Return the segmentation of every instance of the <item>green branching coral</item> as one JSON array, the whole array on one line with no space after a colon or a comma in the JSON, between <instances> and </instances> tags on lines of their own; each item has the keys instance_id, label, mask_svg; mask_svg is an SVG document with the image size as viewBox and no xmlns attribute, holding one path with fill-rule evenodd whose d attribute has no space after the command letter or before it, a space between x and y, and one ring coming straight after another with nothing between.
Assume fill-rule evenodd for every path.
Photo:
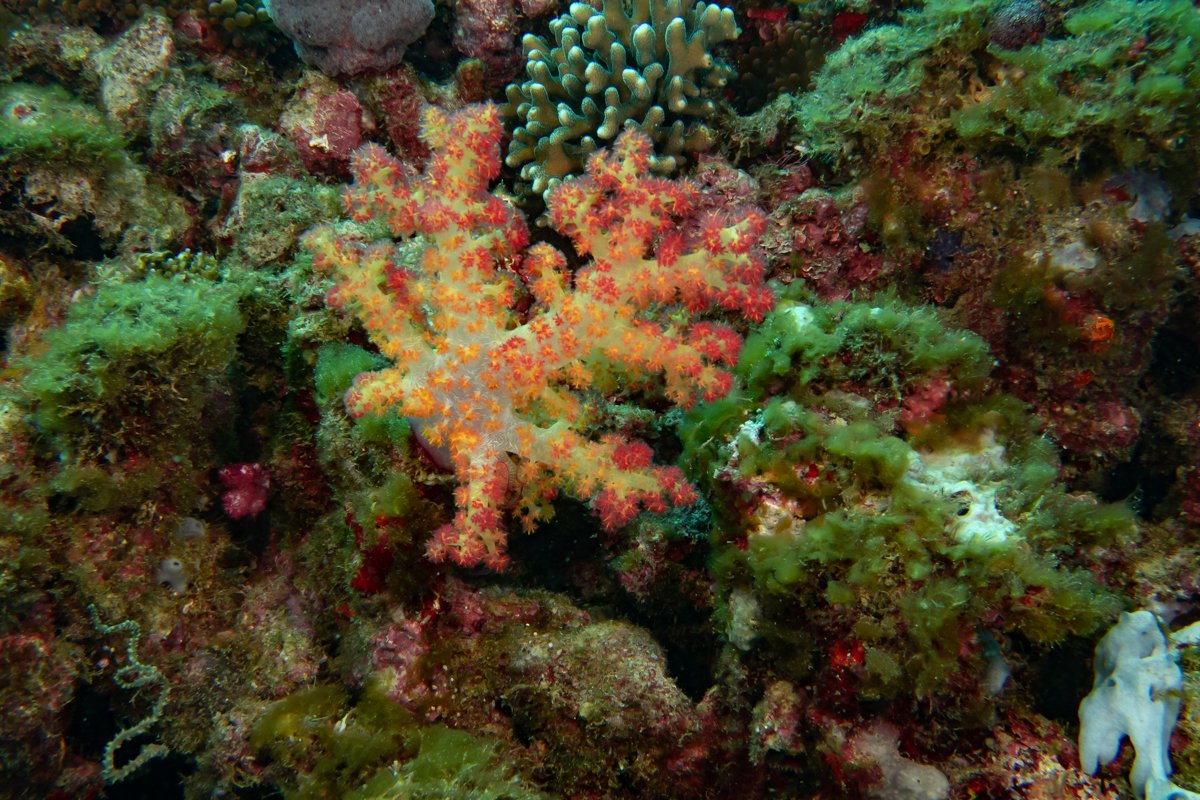
<instances>
[{"instance_id":1,"label":"green branching coral","mask_svg":"<svg viewBox=\"0 0 1200 800\"><path fill-rule=\"evenodd\" d=\"M582 172L587 156L629 127L644 131L656 143L650 171L664 176L678 169L686 153L704 150L712 144L712 135L704 122L716 109L709 93L726 85L732 70L712 57L712 47L739 34L732 9L693 0L603 0L601 10L581 1L571 4L569 12L549 24L555 44L529 33L523 39L528 80L508 86L509 113L520 120L506 158L507 165L521 168L521 176L534 194L541 194L565 178Z\"/></svg>"}]
</instances>

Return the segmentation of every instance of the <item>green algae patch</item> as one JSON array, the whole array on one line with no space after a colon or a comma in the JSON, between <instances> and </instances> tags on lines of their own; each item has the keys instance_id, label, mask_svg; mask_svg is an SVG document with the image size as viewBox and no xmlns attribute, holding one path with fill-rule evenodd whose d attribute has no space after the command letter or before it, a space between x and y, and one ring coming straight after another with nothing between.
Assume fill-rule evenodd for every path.
<instances>
[{"instance_id":1,"label":"green algae patch","mask_svg":"<svg viewBox=\"0 0 1200 800\"><path fill-rule=\"evenodd\" d=\"M19 363L24 375L20 387L29 404L34 425L64 453L87 458L134 452L169 456L182 450L208 405L215 383L222 379L236 356L238 337L246 326L238 307L240 291L233 285L201 280L178 280L151 274L139 282L102 284L93 295L80 298L71 306L63 324L46 332Z\"/></svg>"},{"instance_id":2,"label":"green algae patch","mask_svg":"<svg viewBox=\"0 0 1200 800\"><path fill-rule=\"evenodd\" d=\"M100 161L116 165L123 156L123 141L120 135L111 129L98 110L75 99L62 87L14 83L0 89L0 165L7 166L13 163L46 160L71 163L90 164Z\"/></svg>"},{"instance_id":3,"label":"green algae patch","mask_svg":"<svg viewBox=\"0 0 1200 800\"><path fill-rule=\"evenodd\" d=\"M877 26L848 42L831 55L816 78L814 90L791 99L796 146L830 164L847 165L862 152L885 152L903 139L905 151L925 154L957 137L977 150L1024 151L1054 165L1076 160L1086 151L1130 168L1186 141L1198 118L1194 98L1200 89L1200 11L1188 0L1095 0L1064 13L1061 27L1045 38L1012 50L989 44L988 24L1002 3L934 0L901 13L897 24Z\"/></svg>"},{"instance_id":4,"label":"green algae patch","mask_svg":"<svg viewBox=\"0 0 1200 800\"><path fill-rule=\"evenodd\" d=\"M314 378L317 401L323 406L339 403L357 375L362 373L378 370L387 364L387 360L381 356L354 345L342 343L327 343L318 350Z\"/></svg>"},{"instance_id":5,"label":"green algae patch","mask_svg":"<svg viewBox=\"0 0 1200 800\"><path fill-rule=\"evenodd\" d=\"M972 332L946 329L931 308L909 307L892 294L878 295L872 303L821 303L802 293L781 302L777 309L745 343L739 363L739 374L751 391L760 391L775 382L801 389L819 378L823 384L841 379L883 381L898 389L900 377L909 372L929 373L942 371L962 382L979 382L993 366L984 341ZM855 358L849 362L836 356L849 350Z\"/></svg>"},{"instance_id":6,"label":"green algae patch","mask_svg":"<svg viewBox=\"0 0 1200 800\"><path fill-rule=\"evenodd\" d=\"M1068 13L1062 21L1066 35L1013 51L991 48L991 54L1003 64L1002 79L952 117L959 135L980 143L1012 141L1027 149L1064 158L1086 147L1103 146L1125 167L1143 161L1149 153L1148 142L1168 142L1193 127L1198 117L1193 99L1200 88L1200 12L1187 0L1132 2L1128 0L1096 0Z\"/></svg>"},{"instance_id":7,"label":"green algae patch","mask_svg":"<svg viewBox=\"0 0 1200 800\"><path fill-rule=\"evenodd\" d=\"M286 800L312 800L332 797L359 800L537 800L546 796L530 788L501 760L499 745L481 737L438 724L424 724L388 696L382 679L372 678L354 703L339 686L326 685L301 690L269 707L252 730L250 744L268 759L267 772L274 775Z\"/></svg>"},{"instance_id":8,"label":"green algae patch","mask_svg":"<svg viewBox=\"0 0 1200 800\"><path fill-rule=\"evenodd\" d=\"M929 696L951 681L982 672L975 637L1019 634L1039 646L1095 631L1123 607L1122 598L1100 585L1075 557L1082 550L1125 542L1137 528L1128 507L1099 505L1068 494L1057 478L1056 454L1022 404L991 389L987 378L994 361L981 338L947 326L933 308L907 305L890 294L849 302L820 302L793 286L749 340L737 370L739 386L731 398L691 410L681 432L691 476L711 493L718 522L714 530L713 572L732 597L754 597L761 617L757 632L771 653L797 647L795 608L836 628L814 638L851 635L871 653L860 690L868 697ZM786 680L813 680L801 670Z\"/></svg>"}]
</instances>

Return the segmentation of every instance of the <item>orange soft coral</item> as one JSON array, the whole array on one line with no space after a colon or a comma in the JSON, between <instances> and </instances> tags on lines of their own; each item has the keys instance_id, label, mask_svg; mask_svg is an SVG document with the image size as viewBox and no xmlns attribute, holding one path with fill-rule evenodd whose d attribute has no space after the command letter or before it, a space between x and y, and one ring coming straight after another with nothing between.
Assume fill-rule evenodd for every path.
<instances>
[{"instance_id":1,"label":"orange soft coral","mask_svg":"<svg viewBox=\"0 0 1200 800\"><path fill-rule=\"evenodd\" d=\"M338 281L329 302L357 316L392 367L358 376L345 401L353 415L398 411L430 446L444 451L460 482L455 519L435 533L427 548L432 559L505 567L506 515L514 511L527 529L546 519L558 488L591 502L607 529L621 527L642 509L660 510L694 501L694 492L677 468L653 465L649 446L614 435L593 439L584 435L582 390L662 383L670 400L682 406L725 395L732 381L724 368L736 360L741 338L721 322L692 320L695 315L719 308L759 321L773 303L754 250L764 220L752 215L735 220L709 215L700 221L693 236L681 235L676 222L693 211L697 192L689 183L645 177L652 144L636 131L622 135L612 152L593 156L586 176L565 182L548 195L548 219L590 261L572 275L562 254L544 242L526 248L529 236L524 220L509 202L487 190L499 171L500 122L495 106L471 106L450 116L431 110L423 132L434 156L419 176L375 146L363 147L354 160L355 183L346 191L346 206L353 219L385 221L394 238L372 244L323 226L305 237L317 267L334 273Z\"/></svg>"}]
</instances>

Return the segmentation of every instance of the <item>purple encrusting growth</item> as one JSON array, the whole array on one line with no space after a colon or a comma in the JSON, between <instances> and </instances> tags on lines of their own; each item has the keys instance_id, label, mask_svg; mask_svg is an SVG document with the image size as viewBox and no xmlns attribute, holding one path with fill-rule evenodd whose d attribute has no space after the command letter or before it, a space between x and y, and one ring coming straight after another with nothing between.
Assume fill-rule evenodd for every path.
<instances>
[{"instance_id":1,"label":"purple encrusting growth","mask_svg":"<svg viewBox=\"0 0 1200 800\"><path fill-rule=\"evenodd\" d=\"M344 76L386 70L400 63L407 47L424 33L433 17L433 3L427 0L275 0L268 4L268 10L276 25L294 41L298 53L306 61L330 76Z\"/></svg>"}]
</instances>

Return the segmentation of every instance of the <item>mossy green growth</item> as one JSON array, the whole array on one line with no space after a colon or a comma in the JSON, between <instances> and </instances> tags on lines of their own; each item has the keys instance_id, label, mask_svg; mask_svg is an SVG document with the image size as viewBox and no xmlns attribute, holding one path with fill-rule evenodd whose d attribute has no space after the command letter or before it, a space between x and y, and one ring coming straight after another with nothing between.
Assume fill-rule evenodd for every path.
<instances>
[{"instance_id":1,"label":"mossy green growth","mask_svg":"<svg viewBox=\"0 0 1200 800\"><path fill-rule=\"evenodd\" d=\"M231 122L245 119L245 110L237 97L213 82L194 78L184 72L172 72L169 83L156 93L154 105L149 116L149 133L152 145L159 158L158 168L168 173L182 174L196 169L195 151L209 143L214 131L229 127Z\"/></svg>"},{"instance_id":2,"label":"mossy green growth","mask_svg":"<svg viewBox=\"0 0 1200 800\"><path fill-rule=\"evenodd\" d=\"M267 265L286 266L296 251L299 235L315 225L336 220L341 212L340 194L337 188L311 179L295 178L280 174L260 175L240 185L236 204L225 226L224 232L233 242L227 258L250 269L262 270ZM290 148L290 144L280 136L276 146Z\"/></svg>"},{"instance_id":3,"label":"mossy green growth","mask_svg":"<svg viewBox=\"0 0 1200 800\"><path fill-rule=\"evenodd\" d=\"M179 280L152 274L139 282L102 284L93 295L80 298L70 308L63 324L46 332L17 364L25 372L20 384L35 426L66 456L90 459L133 453L171 457L179 454L195 431L216 385L223 379L236 354L238 336L246 326L238 307L240 292L236 285L199 279Z\"/></svg>"},{"instance_id":4,"label":"mossy green growth","mask_svg":"<svg viewBox=\"0 0 1200 800\"><path fill-rule=\"evenodd\" d=\"M1007 66L1005 79L951 117L960 136L979 142L1012 142L1058 162L1074 156L1085 147L1101 145L1124 167L1143 162L1155 147L1167 148L1193 130L1200 118L1194 99L1200 91L1200 12L1190 0L1095 0L1069 12L1062 22L1067 35L1013 51L991 48L992 54Z\"/></svg>"},{"instance_id":5,"label":"mossy green growth","mask_svg":"<svg viewBox=\"0 0 1200 800\"><path fill-rule=\"evenodd\" d=\"M270 707L255 726L250 739L251 746L269 755L273 764L268 770L287 800L312 800L335 797L349 800L534 800L545 796L527 786L501 758L496 745L480 737L436 724L424 724L387 696L384 680L372 677L358 701L350 703L343 688L327 685L301 690Z\"/></svg>"},{"instance_id":6,"label":"mossy green growth","mask_svg":"<svg viewBox=\"0 0 1200 800\"><path fill-rule=\"evenodd\" d=\"M1200 648L1193 646L1180 649L1180 665L1184 675L1182 712L1177 727L1178 737L1175 741L1184 743L1182 747L1177 747L1171 754L1172 764L1175 770L1173 781L1178 785L1195 789L1200 788L1200 747L1195 743L1200 742Z\"/></svg>"},{"instance_id":7,"label":"mossy green growth","mask_svg":"<svg viewBox=\"0 0 1200 800\"><path fill-rule=\"evenodd\" d=\"M345 496L345 508L353 513L353 518L362 529L365 536L358 548L369 548L375 545L383 534L394 544L411 545L413 536L426 528L437 526L437 508L422 497L411 477L403 472L394 472L386 477L379 485L348 492Z\"/></svg>"},{"instance_id":8,"label":"mossy green growth","mask_svg":"<svg viewBox=\"0 0 1200 800\"><path fill-rule=\"evenodd\" d=\"M330 343L321 346L318 351L314 373L314 381L317 402L324 407L340 403L345 393L351 386L355 377L359 374L380 369L388 363L384 357L354 345L343 343Z\"/></svg>"},{"instance_id":9,"label":"mossy green growth","mask_svg":"<svg viewBox=\"0 0 1200 800\"><path fill-rule=\"evenodd\" d=\"M806 608L818 618L837 618L873 655L867 662L867 693L929 695L964 667L963 656L977 630L1018 631L1037 644L1092 632L1120 609L1123 600L1098 585L1076 558L1082 548L1124 541L1135 527L1125 506L1105 507L1070 496L1057 481L1057 458L1020 402L991 392L986 379L992 360L979 337L944 326L934 309L909 306L890 294L862 302L819 303L793 288L748 342L737 370L741 391L722 401L693 409L681 433L693 479L708 486L725 521L715 547L714 570L724 584L757 594L763 611L762 634L770 646L791 647L796 608ZM926 407L929 387L940 387L933 407Z\"/></svg>"},{"instance_id":10,"label":"mossy green growth","mask_svg":"<svg viewBox=\"0 0 1200 800\"><path fill-rule=\"evenodd\" d=\"M904 392L906 377L943 373L957 383L977 384L990 373L992 362L985 341L969 331L946 329L932 308L907 306L893 294L878 295L871 303L821 303L802 290L793 290L755 333L746 340L737 370L749 392L761 392L771 386L788 387L803 391L815 381L823 385L846 381L876 385L899 396Z\"/></svg>"},{"instance_id":11,"label":"mossy green growth","mask_svg":"<svg viewBox=\"0 0 1200 800\"><path fill-rule=\"evenodd\" d=\"M467 732L433 724L421 730L415 757L403 764L384 767L360 788L346 795L347 800L541 800L548 797L530 788L500 760L497 746Z\"/></svg>"},{"instance_id":12,"label":"mossy green growth","mask_svg":"<svg viewBox=\"0 0 1200 800\"><path fill-rule=\"evenodd\" d=\"M988 20L1005 0L932 0L900 14L898 24L876 26L847 41L829 56L815 79L814 89L793 97L791 113L795 144L804 151L833 164L845 164L858 152L882 152L899 135L916 134L908 149L930 147L949 127L947 120L937 117L954 102L963 84L963 73L976 67L971 54L985 45ZM913 109L934 109L928 118L918 118Z\"/></svg>"},{"instance_id":13,"label":"mossy green growth","mask_svg":"<svg viewBox=\"0 0 1200 800\"><path fill-rule=\"evenodd\" d=\"M354 345L342 343L328 343L319 347L314 372L314 381L317 401L326 412L341 406L343 397L358 374L377 370L389 363L383 357ZM357 418L354 432L366 442L381 444L399 444L407 442L411 435L411 427L405 418L396 414L367 415Z\"/></svg>"},{"instance_id":14,"label":"mossy green growth","mask_svg":"<svg viewBox=\"0 0 1200 800\"><path fill-rule=\"evenodd\" d=\"M123 156L123 139L107 123L104 117L97 109L75 99L63 88L55 85L40 86L22 83L13 83L0 88L0 166L10 169L18 165L50 162L92 165L109 163L115 165Z\"/></svg>"},{"instance_id":15,"label":"mossy green growth","mask_svg":"<svg viewBox=\"0 0 1200 800\"><path fill-rule=\"evenodd\" d=\"M164 477L161 466L152 461L146 461L128 469L98 466L94 464L67 462L47 485L53 492L74 498L79 507L85 511L100 512L136 508L146 496L162 485ZM175 501L199 501L198 493L189 478L171 494Z\"/></svg>"},{"instance_id":16,"label":"mossy green growth","mask_svg":"<svg viewBox=\"0 0 1200 800\"><path fill-rule=\"evenodd\" d=\"M849 165L859 153L884 153L904 140L904 151L921 155L957 136L974 148L1022 149L1054 164L1077 160L1084 151L1130 168L1178 148L1194 148L1191 135L1200 114L1194 99L1200 88L1200 12L1190 0L1093 0L1069 11L1049 37L1012 51L989 44L988 24L1004 0L932 0L900 14L898 24L877 26L846 42L825 61L812 90L794 97L791 112L797 147L837 166ZM971 84L979 91L963 92Z\"/></svg>"}]
</instances>

